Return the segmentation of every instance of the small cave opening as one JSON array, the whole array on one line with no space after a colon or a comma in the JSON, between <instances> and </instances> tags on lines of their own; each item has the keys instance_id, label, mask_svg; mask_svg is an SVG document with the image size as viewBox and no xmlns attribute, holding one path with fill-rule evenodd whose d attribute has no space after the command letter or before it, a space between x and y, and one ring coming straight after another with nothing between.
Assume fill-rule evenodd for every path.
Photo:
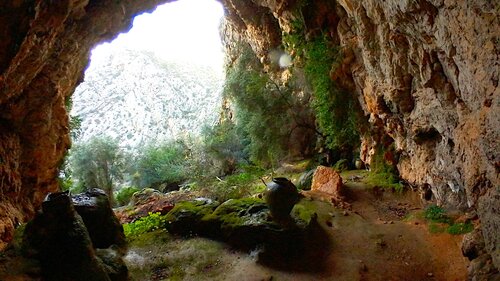
<instances>
[{"instance_id":1,"label":"small cave opening","mask_svg":"<svg viewBox=\"0 0 500 281\"><path fill-rule=\"evenodd\" d=\"M418 145L430 144L434 144L438 142L443 138L437 129L431 126L432 127L426 128L420 128L416 130L413 139Z\"/></svg>"}]
</instances>

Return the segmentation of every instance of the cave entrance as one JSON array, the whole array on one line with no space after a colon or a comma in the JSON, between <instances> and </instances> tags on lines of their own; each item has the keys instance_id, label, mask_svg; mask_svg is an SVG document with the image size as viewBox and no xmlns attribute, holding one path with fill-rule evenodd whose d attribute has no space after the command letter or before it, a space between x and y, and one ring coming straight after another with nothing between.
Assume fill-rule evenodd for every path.
<instances>
[{"instance_id":1,"label":"cave entrance","mask_svg":"<svg viewBox=\"0 0 500 281\"><path fill-rule=\"evenodd\" d=\"M161 5L153 12L136 16L132 28L129 32L121 34L113 41L99 45L93 49L90 64L85 73L85 80L75 90L71 115L81 119L81 135L74 135L74 142L87 141L92 137L106 135L118 140L123 147L132 148L149 141L162 141L187 132L198 132L205 122L213 123L217 117L216 111L220 106L220 91L223 81L223 54L221 41L218 29L223 16L223 10L221 4L214 0L208 1L182 0Z\"/></svg>"},{"instance_id":2,"label":"cave entrance","mask_svg":"<svg viewBox=\"0 0 500 281\"><path fill-rule=\"evenodd\" d=\"M223 69L224 56L219 29L224 14L222 5L216 1L181 0L158 6L155 11L136 16L129 32L121 34L113 41L96 46L92 52L90 64L86 70L84 81L76 88L71 101L71 119L73 146L62 172L64 187L78 193L94 185L109 190L108 195L115 194L124 186L141 188L152 187L162 190L177 189L182 177L174 173L165 181L167 171L158 173L145 171L145 167L134 167L134 163L147 162L170 153L177 153L176 159L164 159L171 164L180 162L190 148L187 143L200 135L202 128L213 125L217 122L221 105L221 93L224 80ZM140 157L146 153L151 157L146 159ZM164 165L163 161L151 165ZM153 171L162 168L148 167Z\"/></svg>"}]
</instances>

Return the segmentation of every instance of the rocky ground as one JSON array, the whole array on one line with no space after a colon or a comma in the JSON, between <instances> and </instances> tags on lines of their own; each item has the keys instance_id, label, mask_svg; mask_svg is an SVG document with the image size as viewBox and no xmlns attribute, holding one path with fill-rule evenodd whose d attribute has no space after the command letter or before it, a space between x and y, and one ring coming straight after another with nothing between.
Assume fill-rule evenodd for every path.
<instances>
[{"instance_id":1,"label":"rocky ground","mask_svg":"<svg viewBox=\"0 0 500 281\"><path fill-rule=\"evenodd\" d=\"M127 260L133 280L282 280L466 280L468 262L460 250L462 236L443 233L430 233L428 224L422 217L423 207L418 195L409 191L401 194L370 187L358 181L359 177L352 173L343 176L347 179L346 201L351 205L345 208L336 208L329 202L324 202L324 194L314 191L304 192L305 200L314 205L317 213L321 236L325 239L311 238L319 242L309 250L317 251L318 256L310 253L286 265L259 262L259 248L249 252L237 251L222 243L198 237L190 238L179 238L162 231L146 234L143 238L131 243ZM329 250L326 256L322 254L325 249Z\"/></svg>"},{"instance_id":2,"label":"rocky ground","mask_svg":"<svg viewBox=\"0 0 500 281\"><path fill-rule=\"evenodd\" d=\"M128 252L124 259L128 267L131 280L230 280L249 281L272 280L419 280L467 280L468 261L461 253L462 235L453 235L443 232L430 231L430 225L423 217L424 207L419 195L411 191L400 193L368 186L361 181L365 173L361 171L350 171L342 175L345 187L341 197L335 197L334 201L322 191L303 191L301 200L298 205L315 212L314 227L305 227L306 241L299 235L297 240L289 239L289 248L293 249L305 244L304 251L291 257L275 255L263 248L237 249L228 244L197 236L175 236L163 229L140 235L129 241ZM37 265L19 256L20 240L16 238L10 250L0 253L0 280L39 280L39 269ZM178 193L163 198L153 191L136 200L145 207L137 213L162 207L157 204L164 202L170 210L177 200L191 200L190 195ZM127 221L131 219L122 212L120 219ZM344 200L343 204L339 204L338 199Z\"/></svg>"}]
</instances>

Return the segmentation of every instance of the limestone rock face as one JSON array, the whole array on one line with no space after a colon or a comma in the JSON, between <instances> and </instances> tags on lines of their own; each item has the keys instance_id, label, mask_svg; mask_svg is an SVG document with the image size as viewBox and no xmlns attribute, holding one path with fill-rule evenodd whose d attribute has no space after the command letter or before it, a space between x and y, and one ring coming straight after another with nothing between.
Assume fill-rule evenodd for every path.
<instances>
[{"instance_id":1,"label":"limestone rock face","mask_svg":"<svg viewBox=\"0 0 500 281\"><path fill-rule=\"evenodd\" d=\"M260 0L253 2L266 9L278 20L279 32L286 33L293 29L295 20L304 17L306 37L319 33L328 36L342 48L343 60L332 67L331 76L338 85L354 94L365 114L369 118L370 128L362 139L361 158L365 163L369 163L377 145L392 143L395 148L398 169L401 177L414 187L430 189L437 204L454 209L476 208L480 218L486 246L496 266L500 267L500 258L498 248L500 244L500 217L498 207L500 203L500 92L498 81L500 69L498 64L500 25L498 5L486 0L474 1L421 0L413 1L390 0L386 1L369 0L365 1L338 0L336 4L329 1L312 1L302 5L300 1ZM254 33L250 34L245 26L245 13L237 13L228 19L233 30L230 38L242 38L249 41L252 46L269 45L269 41ZM255 53L260 54L260 48L253 47ZM226 4L240 1L225 0Z\"/></svg>"}]
</instances>

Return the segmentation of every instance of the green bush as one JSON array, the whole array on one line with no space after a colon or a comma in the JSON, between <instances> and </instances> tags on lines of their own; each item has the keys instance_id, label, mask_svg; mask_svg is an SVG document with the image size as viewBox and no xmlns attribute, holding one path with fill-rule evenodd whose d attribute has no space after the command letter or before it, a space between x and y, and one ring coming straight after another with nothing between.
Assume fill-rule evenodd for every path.
<instances>
[{"instance_id":1,"label":"green bush","mask_svg":"<svg viewBox=\"0 0 500 281\"><path fill-rule=\"evenodd\" d=\"M424 212L424 218L433 222L446 223L452 223L452 219L446 215L445 211L444 209L440 207L435 205L430 205L432 206L427 207Z\"/></svg>"},{"instance_id":2,"label":"green bush","mask_svg":"<svg viewBox=\"0 0 500 281\"><path fill-rule=\"evenodd\" d=\"M398 192L403 192L404 186L400 181L397 170L392 166L385 161L384 156L385 151L382 146L378 146L372 158L370 165L370 171L368 175L364 180L364 182L371 185L380 187L385 188L391 188Z\"/></svg>"},{"instance_id":3,"label":"green bush","mask_svg":"<svg viewBox=\"0 0 500 281\"><path fill-rule=\"evenodd\" d=\"M243 165L239 167L239 172L225 177L219 180L197 185L193 189L207 188L208 194L205 195L220 202L222 202L232 199L237 199L250 196L256 193L263 191L265 187L261 180L266 171L259 167L248 165Z\"/></svg>"},{"instance_id":4,"label":"green bush","mask_svg":"<svg viewBox=\"0 0 500 281\"><path fill-rule=\"evenodd\" d=\"M178 183L183 181L188 177L189 173L190 164L188 160L188 151L183 143L177 141L175 142L168 142L155 145L149 145L139 150L139 155L136 161L136 169L138 180L139 188L152 187L164 183Z\"/></svg>"},{"instance_id":5,"label":"green bush","mask_svg":"<svg viewBox=\"0 0 500 281\"><path fill-rule=\"evenodd\" d=\"M337 161L333 167L336 171L340 172L345 171L349 169L348 160L346 159L342 159L338 161Z\"/></svg>"},{"instance_id":6,"label":"green bush","mask_svg":"<svg viewBox=\"0 0 500 281\"><path fill-rule=\"evenodd\" d=\"M100 188L104 190L108 196L113 207L114 201L113 191L117 182L123 179L125 167L126 157L116 141L108 137L94 137L87 142L77 144L71 149L69 159L72 170L72 178L78 180L78 186L85 188Z\"/></svg>"},{"instance_id":7,"label":"green bush","mask_svg":"<svg viewBox=\"0 0 500 281\"><path fill-rule=\"evenodd\" d=\"M119 205L122 206L126 205L129 203L132 196L135 192L140 191L140 189L136 187L122 187L116 194L116 199Z\"/></svg>"},{"instance_id":8,"label":"green bush","mask_svg":"<svg viewBox=\"0 0 500 281\"><path fill-rule=\"evenodd\" d=\"M227 121L218 124L212 127L205 127L202 132L203 146L202 150L204 151L205 161L203 161L205 174L225 175L233 173L239 164L245 162L247 156L244 152L244 146L241 137L238 133L235 125L231 122Z\"/></svg>"},{"instance_id":9,"label":"green bush","mask_svg":"<svg viewBox=\"0 0 500 281\"><path fill-rule=\"evenodd\" d=\"M227 99L234 101L235 107L235 122L237 131L252 162L265 167L269 167L275 164L282 158L287 155L293 131L298 128L314 127L314 124L307 124L310 114L306 105L301 103L293 93L291 85L279 85L272 80L268 74L264 72L262 66L248 45L241 45L241 55L236 61L234 65L227 70L226 81L224 88L224 94Z\"/></svg>"},{"instance_id":10,"label":"green bush","mask_svg":"<svg viewBox=\"0 0 500 281\"><path fill-rule=\"evenodd\" d=\"M429 231L432 233L444 232L445 231L450 234L455 235L459 235L471 232L474 228L474 225L468 221L464 223L455 223L453 219L447 215L444 209L440 207L435 205L431 205L426 208L424 212L424 218L430 221L429 227Z\"/></svg>"},{"instance_id":11,"label":"green bush","mask_svg":"<svg viewBox=\"0 0 500 281\"><path fill-rule=\"evenodd\" d=\"M158 211L158 213L149 213L149 215L141 218L131 223L123 224L124 233L127 239L131 239L142 234L163 228L166 223L165 215L161 215Z\"/></svg>"},{"instance_id":12,"label":"green bush","mask_svg":"<svg viewBox=\"0 0 500 281\"><path fill-rule=\"evenodd\" d=\"M474 229L474 227L472 223L471 222L467 222L465 223L455 223L451 225L447 228L447 232L450 234L455 235L465 234L473 231Z\"/></svg>"},{"instance_id":13,"label":"green bush","mask_svg":"<svg viewBox=\"0 0 500 281\"><path fill-rule=\"evenodd\" d=\"M355 105L355 101L351 94L341 90L332 80L330 76L330 70L338 65L342 56L339 46L333 46L326 36L319 36L305 44L305 64L304 68L306 76L312 87L314 94L312 106L314 110L319 129L323 135L326 147L332 150L341 150L339 151L351 150L359 145L359 133L357 127L360 119Z\"/></svg>"}]
</instances>

